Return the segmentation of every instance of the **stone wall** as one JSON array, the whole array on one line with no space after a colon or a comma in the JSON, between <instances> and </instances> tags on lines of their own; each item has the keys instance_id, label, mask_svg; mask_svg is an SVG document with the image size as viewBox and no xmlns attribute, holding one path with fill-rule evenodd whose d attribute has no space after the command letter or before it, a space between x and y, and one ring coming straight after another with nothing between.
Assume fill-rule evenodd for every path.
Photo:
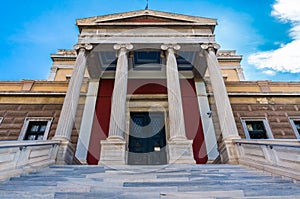
<instances>
[{"instance_id":1,"label":"stone wall","mask_svg":"<svg viewBox=\"0 0 300 199\"><path fill-rule=\"evenodd\" d=\"M239 134L243 138L245 138L245 133L241 121L242 118L265 118L269 125L275 139L295 139L296 137L291 124L288 118L300 118L300 82L283 82L257 81L243 81L241 82L226 82L226 86ZM218 129L217 125L218 121L215 114L217 114L211 86L209 82L207 82L207 89L209 96L210 107L213 113L212 116L214 120L215 126ZM217 138L220 138L220 134L216 130Z\"/></svg>"},{"instance_id":2,"label":"stone wall","mask_svg":"<svg viewBox=\"0 0 300 199\"><path fill-rule=\"evenodd\" d=\"M238 130L241 137L245 139L245 136L241 121L241 118L245 117L250 118L266 118L270 126L273 135L275 139L295 139L296 137L292 127L289 120L289 117L299 117L300 115L299 111L300 107L300 104L294 104L291 99L291 104L252 104L248 103L242 104L232 104L232 107L234 114Z\"/></svg>"},{"instance_id":3,"label":"stone wall","mask_svg":"<svg viewBox=\"0 0 300 199\"><path fill-rule=\"evenodd\" d=\"M68 82L31 81L27 80L17 82L0 82L0 118L4 118L0 124L0 140L18 140L21 131L25 120L28 117L40 118L43 117L52 118L52 122L49 130L48 140L54 137L61 109L63 104L66 91L68 86ZM80 126L81 118L84 105L85 97L81 97L78 108L74 127L71 138L72 143L76 149L76 147ZM86 92L87 84L84 82L82 89L83 94Z\"/></svg>"},{"instance_id":4,"label":"stone wall","mask_svg":"<svg viewBox=\"0 0 300 199\"><path fill-rule=\"evenodd\" d=\"M54 137L59 118L61 109L63 104L0 104L0 117L3 117L2 123L0 125L0 141L9 140L18 140L18 139L26 117L50 117L53 119L51 124L50 131L48 137L48 141ZM80 129L80 120L83 110L83 105L79 105L78 112L75 123L72 133L71 137L71 141L74 147L76 148L78 138Z\"/></svg>"},{"instance_id":5,"label":"stone wall","mask_svg":"<svg viewBox=\"0 0 300 199\"><path fill-rule=\"evenodd\" d=\"M52 117L53 119L48 139L50 139L54 136L59 117L62 104L0 104L0 117L3 117L3 121L0 125L0 140L18 140L19 135L23 126L26 117Z\"/></svg>"}]
</instances>

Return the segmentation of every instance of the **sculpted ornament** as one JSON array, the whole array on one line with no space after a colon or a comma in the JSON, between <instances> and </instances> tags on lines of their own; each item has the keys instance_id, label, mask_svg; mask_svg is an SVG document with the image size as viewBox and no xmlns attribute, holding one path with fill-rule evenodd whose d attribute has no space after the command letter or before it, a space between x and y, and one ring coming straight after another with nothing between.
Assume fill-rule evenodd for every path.
<instances>
[{"instance_id":1,"label":"sculpted ornament","mask_svg":"<svg viewBox=\"0 0 300 199\"><path fill-rule=\"evenodd\" d=\"M181 48L179 44L163 44L162 46L161 44L161 49L164 50L172 49L176 50L180 50L180 48Z\"/></svg>"},{"instance_id":2,"label":"sculpted ornament","mask_svg":"<svg viewBox=\"0 0 300 199\"><path fill-rule=\"evenodd\" d=\"M203 50L214 50L215 52L215 54L217 50L220 49L220 45L215 43L204 43L200 45Z\"/></svg>"},{"instance_id":3,"label":"sculpted ornament","mask_svg":"<svg viewBox=\"0 0 300 199\"><path fill-rule=\"evenodd\" d=\"M119 49L125 48L127 50L132 50L133 49L133 45L128 43L125 43L121 44L115 44L113 48L116 50L121 50Z\"/></svg>"},{"instance_id":4,"label":"sculpted ornament","mask_svg":"<svg viewBox=\"0 0 300 199\"><path fill-rule=\"evenodd\" d=\"M81 49L83 49L89 51L93 49L93 45L88 43L80 43L76 44L72 47L77 51Z\"/></svg>"}]
</instances>

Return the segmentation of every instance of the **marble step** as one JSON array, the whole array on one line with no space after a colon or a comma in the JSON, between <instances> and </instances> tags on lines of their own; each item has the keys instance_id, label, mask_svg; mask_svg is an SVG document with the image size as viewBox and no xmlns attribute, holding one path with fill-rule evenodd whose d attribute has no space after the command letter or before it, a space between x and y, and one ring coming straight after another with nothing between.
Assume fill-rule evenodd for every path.
<instances>
[{"instance_id":1,"label":"marble step","mask_svg":"<svg viewBox=\"0 0 300 199\"><path fill-rule=\"evenodd\" d=\"M82 198L86 199L93 198L141 198L145 199L150 198L236 198L300 198L300 185L289 179L271 175L260 171L239 165L174 165L152 166L110 166L64 165L53 165L47 168L34 172L15 177L0 183L0 198L46 198L76 198Z\"/></svg>"},{"instance_id":2,"label":"marble step","mask_svg":"<svg viewBox=\"0 0 300 199\"><path fill-rule=\"evenodd\" d=\"M20 191L12 192L6 192L0 191L0 198L3 199L36 199L54 199L55 197L55 193L44 193L26 192L18 192Z\"/></svg>"}]
</instances>

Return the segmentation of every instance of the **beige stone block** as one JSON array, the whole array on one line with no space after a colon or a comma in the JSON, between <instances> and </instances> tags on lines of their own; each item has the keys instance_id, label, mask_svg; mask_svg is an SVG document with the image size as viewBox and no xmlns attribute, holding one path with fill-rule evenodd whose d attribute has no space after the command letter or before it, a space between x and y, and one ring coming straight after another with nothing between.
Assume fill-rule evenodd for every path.
<instances>
[{"instance_id":1,"label":"beige stone block","mask_svg":"<svg viewBox=\"0 0 300 199\"><path fill-rule=\"evenodd\" d=\"M176 140L168 141L168 143L167 147L169 159L169 163L184 164L194 164L195 162L195 161L193 157L192 144L192 140L185 140L181 139L183 140Z\"/></svg>"},{"instance_id":2,"label":"beige stone block","mask_svg":"<svg viewBox=\"0 0 300 199\"><path fill-rule=\"evenodd\" d=\"M43 110L46 110L44 111L49 110L61 110L62 106L61 104L54 104L50 105L45 105L43 106Z\"/></svg>"},{"instance_id":3,"label":"beige stone block","mask_svg":"<svg viewBox=\"0 0 300 199\"><path fill-rule=\"evenodd\" d=\"M15 104L16 105L12 104L7 104L3 105L5 104L0 104L0 110L11 111L12 110L13 111L18 110L19 105Z\"/></svg>"},{"instance_id":4,"label":"beige stone block","mask_svg":"<svg viewBox=\"0 0 300 199\"><path fill-rule=\"evenodd\" d=\"M13 118L18 117L25 117L27 114L27 112L23 111L9 111L6 113L6 117L15 117ZM17 110L16 108L15 110Z\"/></svg>"},{"instance_id":5,"label":"beige stone block","mask_svg":"<svg viewBox=\"0 0 300 199\"><path fill-rule=\"evenodd\" d=\"M38 110L42 110L43 106L44 105L37 105L39 104L32 105L28 105L22 104L24 105L20 105L19 110L22 111L31 111Z\"/></svg>"},{"instance_id":6,"label":"beige stone block","mask_svg":"<svg viewBox=\"0 0 300 199\"><path fill-rule=\"evenodd\" d=\"M23 124L9 124L3 123L2 125L1 123L1 128L4 129L21 129L21 128Z\"/></svg>"},{"instance_id":7,"label":"beige stone block","mask_svg":"<svg viewBox=\"0 0 300 199\"><path fill-rule=\"evenodd\" d=\"M124 159L126 158L125 149L126 142L122 140L114 139L110 139L112 140L102 140L101 143L101 154L99 162L100 165L125 165L126 160Z\"/></svg>"}]
</instances>

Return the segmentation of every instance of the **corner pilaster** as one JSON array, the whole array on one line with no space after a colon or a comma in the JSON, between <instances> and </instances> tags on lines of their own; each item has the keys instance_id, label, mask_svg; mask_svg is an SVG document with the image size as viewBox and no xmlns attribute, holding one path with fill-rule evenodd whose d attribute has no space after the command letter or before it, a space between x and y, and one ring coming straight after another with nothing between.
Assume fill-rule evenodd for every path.
<instances>
[{"instance_id":1,"label":"corner pilaster","mask_svg":"<svg viewBox=\"0 0 300 199\"><path fill-rule=\"evenodd\" d=\"M236 149L233 145L233 139L240 139L236 125L231 106L226 88L218 62L216 55L217 50L221 47L217 44L213 43L208 43L206 44L202 44L201 47L204 51L206 56L211 83L215 101L221 130L223 138L221 145L219 146L219 150L221 158L224 163L237 163Z\"/></svg>"}]
</instances>

